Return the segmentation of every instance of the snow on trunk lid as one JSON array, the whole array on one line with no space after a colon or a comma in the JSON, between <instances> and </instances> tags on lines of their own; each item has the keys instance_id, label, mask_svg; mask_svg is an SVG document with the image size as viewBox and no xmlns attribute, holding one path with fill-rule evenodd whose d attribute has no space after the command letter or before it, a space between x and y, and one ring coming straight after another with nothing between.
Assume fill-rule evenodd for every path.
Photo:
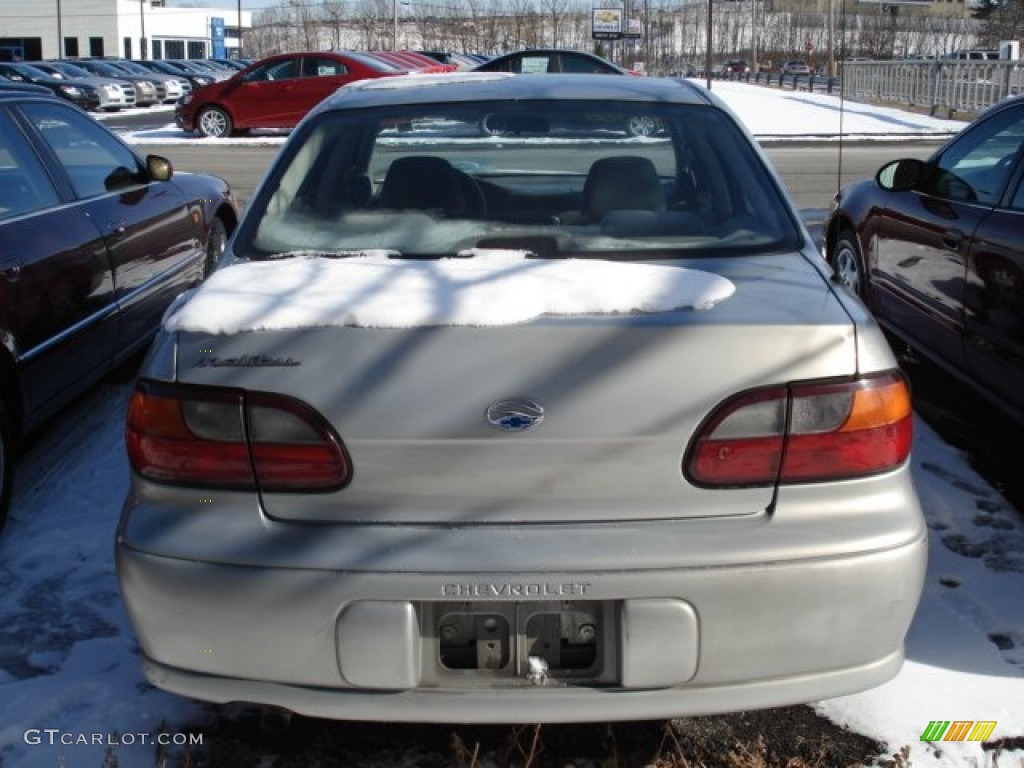
<instances>
[{"instance_id":1,"label":"snow on trunk lid","mask_svg":"<svg viewBox=\"0 0 1024 768\"><path fill-rule=\"evenodd\" d=\"M534 260L516 252L485 252L470 258L418 261L375 255L339 259L301 258L237 264L214 274L167 322L168 329L223 334L247 331L342 326L377 328L407 328L450 325L497 326L527 322L542 315L570 315L668 311L683 308L706 309L729 297L735 289L728 279L706 272L677 266L595 260Z\"/></svg>"}]
</instances>

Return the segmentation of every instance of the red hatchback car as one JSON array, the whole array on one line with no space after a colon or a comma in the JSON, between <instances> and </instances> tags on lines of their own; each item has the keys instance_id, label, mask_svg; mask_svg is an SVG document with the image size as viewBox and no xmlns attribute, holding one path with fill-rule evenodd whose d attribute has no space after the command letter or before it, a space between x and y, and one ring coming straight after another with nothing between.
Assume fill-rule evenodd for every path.
<instances>
[{"instance_id":1,"label":"red hatchback car","mask_svg":"<svg viewBox=\"0 0 1024 768\"><path fill-rule=\"evenodd\" d=\"M369 55L356 52L301 52L277 55L263 59L225 80L196 89L178 102L175 112L176 125L188 131L196 131L204 137L225 137L253 128L290 128L295 126L313 106L342 86L359 80L405 74L405 71Z\"/></svg>"}]
</instances>

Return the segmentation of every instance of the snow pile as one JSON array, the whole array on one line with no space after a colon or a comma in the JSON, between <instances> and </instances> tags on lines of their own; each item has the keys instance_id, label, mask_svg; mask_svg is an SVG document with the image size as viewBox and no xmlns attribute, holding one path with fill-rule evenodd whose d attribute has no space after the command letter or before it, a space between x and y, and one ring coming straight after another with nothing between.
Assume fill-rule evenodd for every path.
<instances>
[{"instance_id":1,"label":"snow pile","mask_svg":"<svg viewBox=\"0 0 1024 768\"><path fill-rule=\"evenodd\" d=\"M672 266L590 260L537 260L512 252L495 252L470 258L418 261L391 259L379 254L341 259L304 258L236 264L214 274L166 323L168 330L229 334L247 331L342 326L398 328L433 326L499 326L520 324L544 315L583 315L666 311L683 308L706 309L729 297L736 288L728 279L703 271Z\"/></svg>"}]
</instances>

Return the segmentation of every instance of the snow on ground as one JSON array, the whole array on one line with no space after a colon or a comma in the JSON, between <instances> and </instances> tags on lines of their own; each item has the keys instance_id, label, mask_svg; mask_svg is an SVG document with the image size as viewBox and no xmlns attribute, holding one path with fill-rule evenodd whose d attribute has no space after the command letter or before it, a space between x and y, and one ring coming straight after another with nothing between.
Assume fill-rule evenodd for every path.
<instances>
[{"instance_id":1,"label":"snow on ground","mask_svg":"<svg viewBox=\"0 0 1024 768\"><path fill-rule=\"evenodd\" d=\"M201 721L205 709L199 704L151 688L141 677L138 650L117 592L113 560L113 536L129 473L122 440L122 420L130 385L108 384L68 411L33 447L18 467L11 517L0 543L0 766L21 768L98 767L109 749L121 768L153 766L158 734L172 743L188 737L178 731L183 723ZM907 641L907 664L895 680L868 692L817 703L816 709L834 721L886 743L891 753L908 746L910 767L996 767L996 759L977 742L921 742L921 736L931 721L995 721L990 740L1024 736L1024 522L1021 514L970 468L962 455L918 420L913 457L915 476L931 529L929 571L923 598ZM836 99L717 82L714 87L732 104L756 135L820 133L835 120ZM890 135L928 132L931 119L858 105L858 131L888 130ZM1024 760L1019 751L997 763L1003 768ZM137 135L136 140L152 143L154 137Z\"/></svg>"},{"instance_id":2,"label":"snow on ground","mask_svg":"<svg viewBox=\"0 0 1024 768\"><path fill-rule=\"evenodd\" d=\"M780 89L729 81L713 81L712 92L721 97L759 140L833 140L839 137L862 140L889 140L947 136L957 133L966 123L846 100L841 101L837 95ZM170 122L166 126L156 129L123 132L122 136L130 143L144 143L148 145L185 143L262 145L283 143L288 133L281 131L256 131L255 135L226 139L207 139L188 134ZM702 86L704 81L692 80ZM501 141L494 137L484 140Z\"/></svg>"}]
</instances>

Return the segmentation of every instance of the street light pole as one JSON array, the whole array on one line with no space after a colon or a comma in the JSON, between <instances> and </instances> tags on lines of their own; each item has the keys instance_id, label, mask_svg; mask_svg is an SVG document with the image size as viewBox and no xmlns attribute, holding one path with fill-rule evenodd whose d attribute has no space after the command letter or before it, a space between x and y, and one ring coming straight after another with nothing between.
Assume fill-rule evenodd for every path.
<instances>
[{"instance_id":1,"label":"street light pole","mask_svg":"<svg viewBox=\"0 0 1024 768\"><path fill-rule=\"evenodd\" d=\"M836 76L835 47L835 30L834 7L833 0L828 0L827 8L828 18L827 32L828 36L827 45L828 49L827 54L827 74L830 78Z\"/></svg>"},{"instance_id":2,"label":"street light pole","mask_svg":"<svg viewBox=\"0 0 1024 768\"><path fill-rule=\"evenodd\" d=\"M398 49L399 21L399 5L398 0L392 0L393 12L392 48L392 50L397 51Z\"/></svg>"},{"instance_id":3,"label":"street light pole","mask_svg":"<svg viewBox=\"0 0 1024 768\"><path fill-rule=\"evenodd\" d=\"M242 20L242 7L241 0L237 0L237 54L236 58L243 58L243 43Z\"/></svg>"},{"instance_id":4,"label":"street light pole","mask_svg":"<svg viewBox=\"0 0 1024 768\"><path fill-rule=\"evenodd\" d=\"M712 90L712 44L713 40L712 27L713 9L712 0L707 0L707 17L705 63L706 77L706 86L708 90Z\"/></svg>"},{"instance_id":5,"label":"street light pole","mask_svg":"<svg viewBox=\"0 0 1024 768\"><path fill-rule=\"evenodd\" d=\"M144 10L145 4L145 0L140 0L141 37L140 38L141 58L144 60L148 58L146 49L147 45L145 30L145 15Z\"/></svg>"},{"instance_id":6,"label":"street light pole","mask_svg":"<svg viewBox=\"0 0 1024 768\"><path fill-rule=\"evenodd\" d=\"M58 52L58 59L63 59L63 40L62 29L61 0L56 0L57 24L57 30L58 44L57 48Z\"/></svg>"}]
</instances>

